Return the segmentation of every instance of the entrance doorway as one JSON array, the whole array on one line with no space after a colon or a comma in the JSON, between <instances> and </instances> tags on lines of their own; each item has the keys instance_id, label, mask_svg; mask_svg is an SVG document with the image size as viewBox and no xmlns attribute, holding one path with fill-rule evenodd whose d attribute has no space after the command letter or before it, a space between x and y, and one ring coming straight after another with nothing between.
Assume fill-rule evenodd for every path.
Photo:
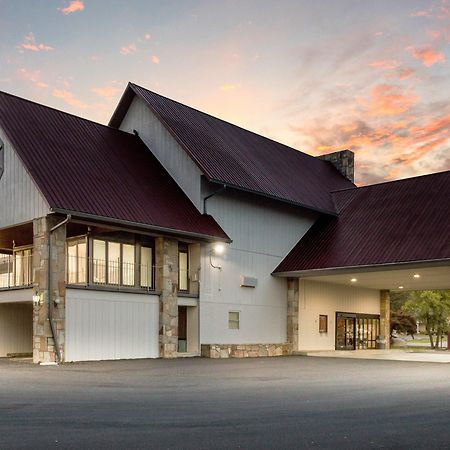
<instances>
[{"instance_id":1,"label":"entrance doorway","mask_svg":"<svg viewBox=\"0 0 450 450\"><path fill-rule=\"evenodd\" d=\"M335 346L336 350L374 349L376 348L376 342L380 332L380 316L378 315L346 313L338 312L336 315L336 342Z\"/></svg>"},{"instance_id":2,"label":"entrance doorway","mask_svg":"<svg viewBox=\"0 0 450 450\"><path fill-rule=\"evenodd\" d=\"M187 306L178 306L178 352L183 353L187 353Z\"/></svg>"}]
</instances>

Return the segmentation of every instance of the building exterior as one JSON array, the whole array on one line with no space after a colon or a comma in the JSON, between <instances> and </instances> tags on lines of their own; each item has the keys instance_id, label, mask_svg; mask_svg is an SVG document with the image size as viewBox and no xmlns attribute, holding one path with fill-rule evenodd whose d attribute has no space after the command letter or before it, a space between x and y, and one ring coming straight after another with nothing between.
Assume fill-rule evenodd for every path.
<instances>
[{"instance_id":1,"label":"building exterior","mask_svg":"<svg viewBox=\"0 0 450 450\"><path fill-rule=\"evenodd\" d=\"M448 217L450 212L450 172L360 188L353 184L353 154L347 150L315 158L129 83L108 127L0 92L0 356L32 353L35 362L195 356L234 357L284 355L303 350L358 349L388 345L389 290L404 288L449 288L450 250Z\"/></svg>"}]
</instances>

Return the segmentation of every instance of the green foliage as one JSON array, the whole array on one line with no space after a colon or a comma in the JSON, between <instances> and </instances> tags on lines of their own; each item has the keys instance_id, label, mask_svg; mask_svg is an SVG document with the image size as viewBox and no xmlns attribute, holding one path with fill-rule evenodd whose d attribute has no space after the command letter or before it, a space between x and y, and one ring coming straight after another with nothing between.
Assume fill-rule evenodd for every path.
<instances>
[{"instance_id":1,"label":"green foliage","mask_svg":"<svg viewBox=\"0 0 450 450\"><path fill-rule=\"evenodd\" d=\"M396 312L401 312L403 304L409 299L409 292L401 291L397 291L399 292L391 292L390 296L391 302L391 311Z\"/></svg>"},{"instance_id":2,"label":"green foliage","mask_svg":"<svg viewBox=\"0 0 450 450\"><path fill-rule=\"evenodd\" d=\"M450 291L430 290L428 291L417 291L409 293L409 297L402 307L402 311L410 314L425 325L427 333L430 339L431 347L436 349L441 339L441 336L449 330L450 306ZM436 340L433 339L436 335Z\"/></svg>"},{"instance_id":3,"label":"green foliage","mask_svg":"<svg viewBox=\"0 0 450 450\"><path fill-rule=\"evenodd\" d=\"M417 331L417 325L415 317L412 316L403 312L392 311L390 324L391 330L391 338L394 330L400 333L410 335L414 338L414 335Z\"/></svg>"}]
</instances>

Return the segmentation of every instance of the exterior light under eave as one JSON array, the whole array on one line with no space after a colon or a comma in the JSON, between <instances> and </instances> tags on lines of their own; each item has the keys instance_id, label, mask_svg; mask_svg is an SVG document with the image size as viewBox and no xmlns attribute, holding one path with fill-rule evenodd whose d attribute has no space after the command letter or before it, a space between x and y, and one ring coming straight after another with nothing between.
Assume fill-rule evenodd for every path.
<instances>
[{"instance_id":1,"label":"exterior light under eave","mask_svg":"<svg viewBox=\"0 0 450 450\"><path fill-rule=\"evenodd\" d=\"M416 278L420 278L420 274L414 274L413 277Z\"/></svg>"},{"instance_id":2,"label":"exterior light under eave","mask_svg":"<svg viewBox=\"0 0 450 450\"><path fill-rule=\"evenodd\" d=\"M213 246L214 253L217 255L222 255L225 251L225 245L222 243L215 243Z\"/></svg>"},{"instance_id":3,"label":"exterior light under eave","mask_svg":"<svg viewBox=\"0 0 450 450\"><path fill-rule=\"evenodd\" d=\"M352 278L350 281L353 283L357 282L357 279L356 278Z\"/></svg>"},{"instance_id":4,"label":"exterior light under eave","mask_svg":"<svg viewBox=\"0 0 450 450\"><path fill-rule=\"evenodd\" d=\"M398 289L404 289L404 286L398 286Z\"/></svg>"}]
</instances>

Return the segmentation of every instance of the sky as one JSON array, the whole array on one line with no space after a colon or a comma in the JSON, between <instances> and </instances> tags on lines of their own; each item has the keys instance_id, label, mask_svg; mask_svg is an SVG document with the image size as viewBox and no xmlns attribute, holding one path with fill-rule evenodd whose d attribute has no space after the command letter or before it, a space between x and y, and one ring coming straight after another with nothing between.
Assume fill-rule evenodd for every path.
<instances>
[{"instance_id":1,"label":"sky","mask_svg":"<svg viewBox=\"0 0 450 450\"><path fill-rule=\"evenodd\" d=\"M356 184L363 185L450 169L450 0L272 0L213 0L205 1L183 0L0 0L0 90L106 124L129 81L310 154L317 155L347 148L355 152Z\"/></svg>"}]
</instances>

